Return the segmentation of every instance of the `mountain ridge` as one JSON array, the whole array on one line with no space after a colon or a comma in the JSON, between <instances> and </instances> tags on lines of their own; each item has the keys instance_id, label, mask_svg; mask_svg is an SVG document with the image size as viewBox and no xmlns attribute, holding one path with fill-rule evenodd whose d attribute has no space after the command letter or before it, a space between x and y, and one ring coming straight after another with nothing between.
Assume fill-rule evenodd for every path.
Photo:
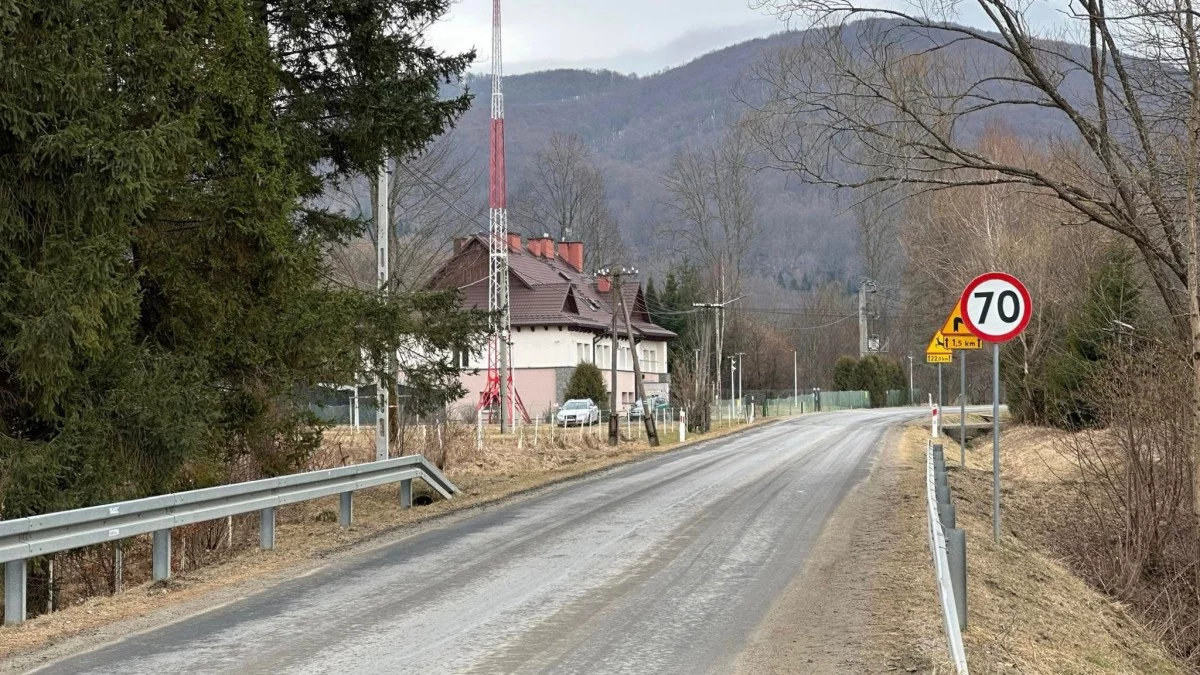
<instances>
[{"instance_id":1,"label":"mountain ridge","mask_svg":"<svg viewBox=\"0 0 1200 675\"><path fill-rule=\"evenodd\" d=\"M772 35L748 40L704 54L682 65L647 76L626 75L606 70L558 69L505 77L507 165L510 195L518 192L538 150L553 133L577 134L590 149L607 183L609 204L636 263L659 267L675 248L662 227L669 216L669 197L660 180L676 153L713 145L746 108L735 92L750 96L754 90L753 70L769 54L801 43L808 31L783 30ZM856 231L853 218L845 212L853 198L822 187L803 184L785 172L763 170L756 177L762 235L748 258L757 277L797 279L810 274L851 279L857 272ZM460 144L473 153L476 168L486 175L490 76L470 76L465 83L476 96L474 106L460 119L454 133ZM1024 110L990 111L964 127L962 134L977 135L990 120L1010 121L1019 134L1040 138L1053 134L1063 123L1044 114L1034 117ZM933 39L929 34L912 32L912 44ZM887 27L884 19L868 19L860 23ZM475 195L482 211L485 185Z\"/></svg>"}]
</instances>

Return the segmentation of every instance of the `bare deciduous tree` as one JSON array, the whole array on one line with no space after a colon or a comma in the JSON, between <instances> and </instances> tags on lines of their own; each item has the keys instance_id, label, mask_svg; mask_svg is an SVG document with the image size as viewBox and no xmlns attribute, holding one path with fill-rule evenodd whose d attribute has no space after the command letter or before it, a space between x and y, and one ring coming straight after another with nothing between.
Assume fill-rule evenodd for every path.
<instances>
[{"instance_id":1,"label":"bare deciduous tree","mask_svg":"<svg viewBox=\"0 0 1200 675\"><path fill-rule=\"evenodd\" d=\"M748 254L760 230L750 162L751 138L736 124L719 145L711 149L686 151L676 156L662 180L672 199L669 205L675 217L664 228L665 234L680 244L677 250L706 269L708 285L720 303L739 296ZM715 346L716 385L721 388L726 329L717 331ZM736 318L727 311L724 318L729 325L736 324Z\"/></svg>"},{"instance_id":2,"label":"bare deciduous tree","mask_svg":"<svg viewBox=\"0 0 1200 675\"><path fill-rule=\"evenodd\" d=\"M548 234L562 241L580 240L584 245L585 269L611 263L621 257L623 246L617 224L608 208L604 179L587 147L578 136L555 133L537 154L533 167L513 199L513 228L532 236Z\"/></svg>"},{"instance_id":3,"label":"bare deciduous tree","mask_svg":"<svg viewBox=\"0 0 1200 675\"><path fill-rule=\"evenodd\" d=\"M459 155L453 136L443 136L420 155L395 162L389 182L390 228L389 251L391 292L407 292L421 289L448 256L455 237L485 229L486 215L463 197L475 191L481 176L471 165L471 157ZM342 282L361 288L373 288L376 283L376 227L367 228L365 235L329 253ZM356 177L328 195L335 207L350 214L367 215L373 212L376 193L373 177Z\"/></svg>"},{"instance_id":4,"label":"bare deciduous tree","mask_svg":"<svg viewBox=\"0 0 1200 675\"><path fill-rule=\"evenodd\" d=\"M722 286L726 294L734 298L741 287L747 256L760 229L757 214L757 196L753 184L753 169L750 162L751 139L740 125L735 125L716 148L687 151L676 156L664 178L664 184L672 198L670 205L675 219L664 228L667 234L683 244L681 251L719 277L713 284Z\"/></svg>"},{"instance_id":5,"label":"bare deciduous tree","mask_svg":"<svg viewBox=\"0 0 1200 675\"><path fill-rule=\"evenodd\" d=\"M855 0L762 0L784 16L810 19L818 26L800 46L782 51L759 70L759 79L769 93L752 118L753 134L776 165L812 182L844 188L908 184L917 192L986 185L1025 186L1051 195L1069 222L1093 222L1129 240L1138 249L1192 356L1193 426L1200 430L1200 308L1197 259L1197 172L1200 168L1200 56L1192 0L1084 0L1071 6L1066 28L1039 33L1027 3L981 0L975 3L995 32L953 24L960 2L914 2L912 12ZM970 131L992 116L1002 114L1058 124L1050 147L1063 160L1049 167L1028 166L973 145ZM1192 434L1193 514L1200 521L1200 434ZM885 21L847 21L882 16Z\"/></svg>"},{"instance_id":6,"label":"bare deciduous tree","mask_svg":"<svg viewBox=\"0 0 1200 675\"><path fill-rule=\"evenodd\" d=\"M471 157L458 156L453 136L442 136L419 155L394 162L388 183L389 225L387 229L389 256L389 294L405 294L423 290L431 277L448 256L455 237L482 230L482 213L473 213L464 196L473 191L479 180L479 173L471 168ZM328 252L338 282L359 288L374 288L377 282L376 249L379 227L373 223L364 235ZM362 217L374 213L379 191L375 177L358 176L337 187L329 196L335 207L349 214ZM408 442L408 425L413 417L405 412L405 398L401 397L399 387L401 364L425 358L425 354L402 347L393 362L396 376L390 387L390 399L395 407L389 418L391 445L403 453Z\"/></svg>"}]
</instances>

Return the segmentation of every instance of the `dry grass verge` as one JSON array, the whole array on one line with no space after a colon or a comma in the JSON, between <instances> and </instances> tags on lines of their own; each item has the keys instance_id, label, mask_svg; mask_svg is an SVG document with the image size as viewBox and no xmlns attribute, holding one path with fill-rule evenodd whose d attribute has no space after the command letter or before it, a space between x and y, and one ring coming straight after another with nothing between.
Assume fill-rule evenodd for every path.
<instances>
[{"instance_id":1,"label":"dry grass verge","mask_svg":"<svg viewBox=\"0 0 1200 675\"><path fill-rule=\"evenodd\" d=\"M959 527L967 531L969 627L964 635L972 673L1177 673L1183 671L1121 605L1096 591L1047 554L1046 537L1061 515L1076 468L1056 446L1062 432L1017 427L1003 436L1001 450L1003 546L994 544L991 519L992 502L991 443L983 443L967 452L966 469L958 466L959 448L951 439L944 439ZM908 433L923 436L922 431L914 429Z\"/></svg>"},{"instance_id":2,"label":"dry grass verge","mask_svg":"<svg viewBox=\"0 0 1200 675\"><path fill-rule=\"evenodd\" d=\"M149 583L148 551L133 555L145 546L131 542L126 559L126 592L113 596L79 598L60 611L36 617L16 627L0 627L0 670L22 671L50 659L232 601L267 584L297 576L322 565L330 556L347 555L412 534L425 521L493 503L563 480L679 448L677 434L663 435L663 445L653 449L643 440L627 440L615 448L606 445L603 429L557 431L553 440L540 433L538 439L488 436L484 453L476 451L473 430L443 430L441 447L448 477L463 491L462 497L408 510L397 509L397 485L357 492L353 527L343 532L336 526L336 496L281 508L278 514L275 551L260 551L254 546L256 525L252 516L236 532L235 543L249 545L227 551L223 557L193 555L192 567L177 572L167 583ZM313 459L313 469L361 461L374 455L372 431L332 430L320 455ZM718 429L704 435L690 434L687 446L749 428L745 425ZM414 496L433 495L423 484L417 483ZM433 444L436 432L426 430L426 441ZM779 420L757 420L750 428Z\"/></svg>"}]
</instances>

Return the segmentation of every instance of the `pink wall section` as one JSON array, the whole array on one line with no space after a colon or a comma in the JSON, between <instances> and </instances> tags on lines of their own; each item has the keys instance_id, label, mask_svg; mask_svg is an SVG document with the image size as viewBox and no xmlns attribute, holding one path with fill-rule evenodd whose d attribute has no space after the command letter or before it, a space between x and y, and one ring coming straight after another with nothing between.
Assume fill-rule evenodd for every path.
<instances>
[{"instance_id":1,"label":"pink wall section","mask_svg":"<svg viewBox=\"0 0 1200 675\"><path fill-rule=\"evenodd\" d=\"M556 369L551 368L535 369L526 369L518 368L513 372L517 390L528 412L532 415L538 414L552 406L559 405L563 402L556 399ZM486 385L487 373L481 370L477 373L466 372L461 375L460 379L467 392L466 396L454 404L451 408L471 408L477 405L480 394ZM627 406L620 402L632 400L634 388L634 377L632 372L618 371L618 390L625 396L618 396L618 402L622 410ZM610 373L605 369L604 374L605 385L607 390L610 380Z\"/></svg>"}]
</instances>

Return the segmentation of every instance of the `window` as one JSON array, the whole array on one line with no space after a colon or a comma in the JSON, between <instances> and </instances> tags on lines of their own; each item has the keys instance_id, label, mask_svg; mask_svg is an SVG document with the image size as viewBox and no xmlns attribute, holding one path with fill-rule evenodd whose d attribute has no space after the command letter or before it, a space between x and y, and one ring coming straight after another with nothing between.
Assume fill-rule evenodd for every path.
<instances>
[{"instance_id":1,"label":"window","mask_svg":"<svg viewBox=\"0 0 1200 675\"><path fill-rule=\"evenodd\" d=\"M469 350L455 350L453 355L455 366L461 369L468 369L472 368L471 362L475 357L475 353Z\"/></svg>"},{"instance_id":2,"label":"window","mask_svg":"<svg viewBox=\"0 0 1200 675\"><path fill-rule=\"evenodd\" d=\"M577 350L577 363L584 363L589 361L590 355L590 351L588 343L580 342L576 342Z\"/></svg>"}]
</instances>

